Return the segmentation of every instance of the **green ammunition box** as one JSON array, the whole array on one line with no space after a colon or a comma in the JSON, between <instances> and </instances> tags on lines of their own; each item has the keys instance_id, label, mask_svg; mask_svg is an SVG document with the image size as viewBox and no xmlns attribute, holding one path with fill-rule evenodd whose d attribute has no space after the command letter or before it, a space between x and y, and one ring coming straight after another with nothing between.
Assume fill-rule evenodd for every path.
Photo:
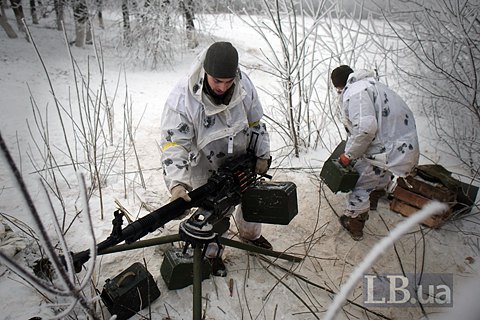
<instances>
[{"instance_id":1,"label":"green ammunition box","mask_svg":"<svg viewBox=\"0 0 480 320\"><path fill-rule=\"evenodd\" d=\"M242 197L242 204L243 217L246 221L273 224L288 225L291 220L295 217L298 212L296 185L292 182L262 182L246 190Z\"/></svg>"},{"instance_id":2,"label":"green ammunition box","mask_svg":"<svg viewBox=\"0 0 480 320\"><path fill-rule=\"evenodd\" d=\"M193 284L193 250L189 248L184 255L181 248L173 248L166 251L160 270L162 276L169 290L174 290L183 288ZM204 258L200 267L202 268L202 280L208 279L211 273L211 267L209 262Z\"/></svg>"},{"instance_id":3,"label":"green ammunition box","mask_svg":"<svg viewBox=\"0 0 480 320\"><path fill-rule=\"evenodd\" d=\"M101 298L111 315L117 315L117 320L125 320L129 318L139 311L143 309L160 296L160 292L152 276L141 263L135 263L112 279L107 279L105 284L101 293Z\"/></svg>"},{"instance_id":4,"label":"green ammunition box","mask_svg":"<svg viewBox=\"0 0 480 320\"><path fill-rule=\"evenodd\" d=\"M331 155L326 161L323 166L320 175L320 177L333 193L342 192L350 192L355 186L358 180L359 176L358 172L356 172L354 168L350 166L347 168L343 167L338 161L339 156L345 151L346 141L341 141L335 149Z\"/></svg>"},{"instance_id":5,"label":"green ammunition box","mask_svg":"<svg viewBox=\"0 0 480 320\"><path fill-rule=\"evenodd\" d=\"M337 159L328 159L324 164L320 174L320 176L322 179L332 192L336 193L339 192L348 192L352 190L355 186L358 180L359 176L358 172L356 172L354 168L350 166L346 168L339 163Z\"/></svg>"}]
</instances>

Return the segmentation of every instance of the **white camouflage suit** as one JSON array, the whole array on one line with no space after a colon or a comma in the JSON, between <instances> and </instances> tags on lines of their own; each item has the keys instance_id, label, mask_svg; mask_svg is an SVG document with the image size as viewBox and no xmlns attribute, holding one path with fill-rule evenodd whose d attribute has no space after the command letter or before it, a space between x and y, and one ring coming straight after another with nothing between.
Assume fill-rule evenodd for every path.
<instances>
[{"instance_id":1,"label":"white camouflage suit","mask_svg":"<svg viewBox=\"0 0 480 320\"><path fill-rule=\"evenodd\" d=\"M354 166L361 176L352 192L348 194L345 214L353 218L369 210L369 194L374 190L384 189L391 180L392 174L402 177L409 175L414 167L418 164L419 154L419 147L415 121L413 114L405 102L393 91L375 79L374 73L364 70L360 70L349 75L346 85L339 99L341 103L344 118L343 122L348 134L345 152L351 160L356 159Z\"/></svg>"},{"instance_id":2,"label":"white camouflage suit","mask_svg":"<svg viewBox=\"0 0 480 320\"><path fill-rule=\"evenodd\" d=\"M237 156L246 153L252 132L258 133L258 139L255 149L255 156L264 159L270 159L270 144L269 137L265 124L261 122L263 110L254 85L246 74L238 70L234 83L234 90L229 105L214 105L202 89L204 81L207 81L203 67L204 51L196 60L189 75L177 84L168 97L163 111L161 127L161 143L163 150L161 158L164 178L167 187L170 191L175 185L183 184L189 191L206 183L213 171L217 170L229 156ZM239 231L241 237L250 240L255 240L261 236L261 224L247 222L243 219L240 206L237 206L236 220ZM212 243L205 254L210 257L215 256Z\"/></svg>"}]
</instances>

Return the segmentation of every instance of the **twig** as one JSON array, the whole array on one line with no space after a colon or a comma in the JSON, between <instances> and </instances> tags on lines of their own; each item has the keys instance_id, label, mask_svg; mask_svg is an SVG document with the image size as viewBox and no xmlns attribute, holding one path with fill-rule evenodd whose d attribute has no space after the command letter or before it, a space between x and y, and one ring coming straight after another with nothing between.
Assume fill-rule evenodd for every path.
<instances>
[{"instance_id":1,"label":"twig","mask_svg":"<svg viewBox=\"0 0 480 320\"><path fill-rule=\"evenodd\" d=\"M305 304L305 306L316 319L321 319L316 315L316 311L315 311L289 286L279 277L272 272L272 271L265 267L264 268L265 270L280 283L284 285L297 299L301 301L304 306Z\"/></svg>"},{"instance_id":2,"label":"twig","mask_svg":"<svg viewBox=\"0 0 480 320\"><path fill-rule=\"evenodd\" d=\"M49 84L52 95L56 97L52 82L49 75L48 71L42 57L41 56L39 51L27 25L23 18L22 21L25 27L28 37L32 44L41 64L43 68ZM59 105L55 99L56 108L59 119L63 133L68 153L69 153L73 168L76 172L76 165L74 161L73 162L74 157L73 157L67 137L65 126L63 122L63 118L62 118Z\"/></svg>"},{"instance_id":3,"label":"twig","mask_svg":"<svg viewBox=\"0 0 480 320\"><path fill-rule=\"evenodd\" d=\"M380 242L376 244L362 262L354 271L347 282L342 286L341 290L335 298L326 315L326 320L331 320L336 314L338 310L344 302L347 296L353 288L357 281L373 262L383 253L386 248L397 240L413 226L419 223L430 216L447 210L447 205L434 201L425 206L425 207L414 215L410 216L406 220L402 222L390 233L388 237L383 238Z\"/></svg>"}]
</instances>

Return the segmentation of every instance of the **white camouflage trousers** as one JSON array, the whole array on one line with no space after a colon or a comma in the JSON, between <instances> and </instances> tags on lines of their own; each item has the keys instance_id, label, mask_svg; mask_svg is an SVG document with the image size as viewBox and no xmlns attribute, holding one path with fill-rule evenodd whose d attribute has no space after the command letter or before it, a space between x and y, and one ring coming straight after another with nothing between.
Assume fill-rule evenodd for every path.
<instances>
[{"instance_id":1,"label":"white camouflage trousers","mask_svg":"<svg viewBox=\"0 0 480 320\"><path fill-rule=\"evenodd\" d=\"M392 179L392 173L388 171L372 165L368 160L362 159L358 159L355 164L354 167L360 175L358 180L354 188L346 197L346 205L344 214L350 217L354 218L363 213L369 211L370 205L369 195L372 191L385 189Z\"/></svg>"}]
</instances>

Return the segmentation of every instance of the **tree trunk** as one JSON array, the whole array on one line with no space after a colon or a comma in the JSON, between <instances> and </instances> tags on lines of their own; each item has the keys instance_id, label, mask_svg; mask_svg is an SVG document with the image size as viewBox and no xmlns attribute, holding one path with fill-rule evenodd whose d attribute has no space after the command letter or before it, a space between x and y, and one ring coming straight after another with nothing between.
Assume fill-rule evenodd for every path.
<instances>
[{"instance_id":1,"label":"tree trunk","mask_svg":"<svg viewBox=\"0 0 480 320\"><path fill-rule=\"evenodd\" d=\"M193 0L185 0L181 2L183 8L186 21L186 29L189 30L193 30L195 29L194 22L194 11Z\"/></svg>"},{"instance_id":2,"label":"tree trunk","mask_svg":"<svg viewBox=\"0 0 480 320\"><path fill-rule=\"evenodd\" d=\"M16 33L9 23L8 23L7 19L5 15L4 9L2 5L2 2L0 1L1 12L0 15L0 26L4 29L6 33L9 38L16 38L18 37Z\"/></svg>"},{"instance_id":3,"label":"tree trunk","mask_svg":"<svg viewBox=\"0 0 480 320\"><path fill-rule=\"evenodd\" d=\"M80 47L84 46L88 37L91 42L91 34L89 37L88 34L90 31L90 27L88 19L88 10L86 0L74 0L74 16L76 33L75 46Z\"/></svg>"},{"instance_id":4,"label":"tree trunk","mask_svg":"<svg viewBox=\"0 0 480 320\"><path fill-rule=\"evenodd\" d=\"M97 15L99 23L100 28L104 29L104 24L102 11L103 9L103 0L98 0L96 1L97 7L97 11L98 9Z\"/></svg>"},{"instance_id":5,"label":"tree trunk","mask_svg":"<svg viewBox=\"0 0 480 320\"><path fill-rule=\"evenodd\" d=\"M128 0L123 0L122 3L122 14L123 18L124 36L124 42L126 46L129 46L130 44L130 24L129 15Z\"/></svg>"},{"instance_id":6,"label":"tree trunk","mask_svg":"<svg viewBox=\"0 0 480 320\"><path fill-rule=\"evenodd\" d=\"M32 23L34 24L38 24L38 18L37 13L35 0L30 0L30 11L32 19Z\"/></svg>"},{"instance_id":7,"label":"tree trunk","mask_svg":"<svg viewBox=\"0 0 480 320\"><path fill-rule=\"evenodd\" d=\"M23 25L23 21L25 17L23 12L23 8L21 4L21 0L10 0L12 8L14 12L16 18L18 29L22 32L26 32L25 26Z\"/></svg>"},{"instance_id":8,"label":"tree trunk","mask_svg":"<svg viewBox=\"0 0 480 320\"><path fill-rule=\"evenodd\" d=\"M194 9L193 0L185 0L181 2L182 9L183 9L186 22L186 31L188 43L188 47L190 48L194 48L198 46L198 42L196 38L196 35L194 23Z\"/></svg>"},{"instance_id":9,"label":"tree trunk","mask_svg":"<svg viewBox=\"0 0 480 320\"><path fill-rule=\"evenodd\" d=\"M64 0L54 0L54 6L56 14L56 16L57 30L62 31L62 29L63 31L62 24L64 20Z\"/></svg>"}]
</instances>

